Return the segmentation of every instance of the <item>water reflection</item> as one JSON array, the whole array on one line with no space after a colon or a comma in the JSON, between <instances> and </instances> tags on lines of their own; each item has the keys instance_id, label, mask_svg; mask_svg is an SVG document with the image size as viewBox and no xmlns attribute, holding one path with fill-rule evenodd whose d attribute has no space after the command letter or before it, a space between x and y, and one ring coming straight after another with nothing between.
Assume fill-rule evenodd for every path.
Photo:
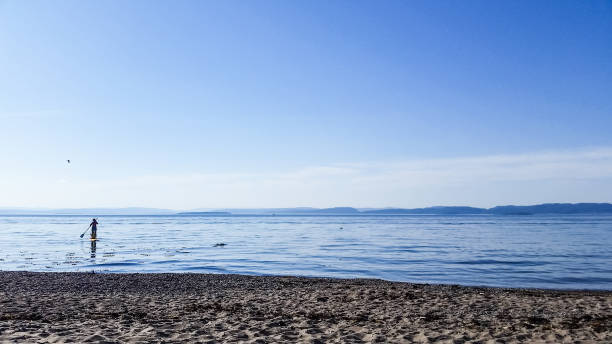
<instances>
[{"instance_id":1,"label":"water reflection","mask_svg":"<svg viewBox=\"0 0 612 344\"><path fill-rule=\"evenodd\" d=\"M90 250L90 257L92 258L96 258L96 241L94 240L91 241Z\"/></svg>"}]
</instances>

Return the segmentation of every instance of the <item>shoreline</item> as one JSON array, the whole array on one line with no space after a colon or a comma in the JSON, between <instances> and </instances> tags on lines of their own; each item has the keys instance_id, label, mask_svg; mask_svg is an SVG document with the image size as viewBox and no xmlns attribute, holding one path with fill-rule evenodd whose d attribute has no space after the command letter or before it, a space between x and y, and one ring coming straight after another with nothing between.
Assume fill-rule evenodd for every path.
<instances>
[{"instance_id":1,"label":"shoreline","mask_svg":"<svg viewBox=\"0 0 612 344\"><path fill-rule=\"evenodd\" d=\"M326 276L286 275L255 275L236 273L214 273L192 272L187 271L181 272L133 272L96 270L86 271L38 271L16 270L0 270L0 275L4 273L33 274L55 274L114 275L132 275L136 276L151 275L193 275L216 276L232 276L250 278L250 277L261 278L288 278L316 280L343 281L366 281L388 283L395 283L419 286L444 287L456 287L476 289L496 289L508 291L523 291L546 292L575 293L608 293L612 294L612 289L604 289L568 288L520 287L495 286L487 285L467 285L455 283L443 283L411 282L384 279L380 278L363 278L359 277L349 278Z\"/></svg>"},{"instance_id":2,"label":"shoreline","mask_svg":"<svg viewBox=\"0 0 612 344\"><path fill-rule=\"evenodd\" d=\"M176 341L268 343L277 342L445 342L453 343L498 341L509 342L612 342L612 290L569 290L509 288L407 283L372 279L353 279L185 273L136 273L36 272L0 271L0 342L84 342L149 342Z\"/></svg>"}]
</instances>

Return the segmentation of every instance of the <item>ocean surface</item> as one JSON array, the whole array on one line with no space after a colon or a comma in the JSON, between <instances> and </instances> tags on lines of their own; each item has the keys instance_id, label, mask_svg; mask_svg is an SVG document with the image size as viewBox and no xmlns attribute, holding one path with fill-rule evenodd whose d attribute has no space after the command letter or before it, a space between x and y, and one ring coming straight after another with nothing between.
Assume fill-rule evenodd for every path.
<instances>
[{"instance_id":1,"label":"ocean surface","mask_svg":"<svg viewBox=\"0 0 612 344\"><path fill-rule=\"evenodd\" d=\"M482 215L440 216L409 215L405 216L105 216L99 217L98 241L92 244L87 234L82 240L79 236L87 227L92 218L83 216L0 216L0 270L55 271L233 273L238 274L320 276L347 278L377 278L396 281L473 285L567 289L612 289L612 215L558 215L504 216Z\"/></svg>"}]
</instances>

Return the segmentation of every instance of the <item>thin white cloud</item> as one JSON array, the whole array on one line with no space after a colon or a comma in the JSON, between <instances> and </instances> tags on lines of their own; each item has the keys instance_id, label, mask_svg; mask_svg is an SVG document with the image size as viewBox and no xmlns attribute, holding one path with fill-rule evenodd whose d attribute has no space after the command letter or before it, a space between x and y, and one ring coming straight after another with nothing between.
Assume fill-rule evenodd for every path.
<instances>
[{"instance_id":1,"label":"thin white cloud","mask_svg":"<svg viewBox=\"0 0 612 344\"><path fill-rule=\"evenodd\" d=\"M150 175L108 180L65 180L53 183L27 181L27 185L16 183L7 183L3 186L15 203L6 205L65 207L122 206L141 206L164 207L177 209L234 207L331 206L345 205L369 207L395 206L400 207L414 207L450 204L484 206L513 203L518 204L549 202L612 201L612 148L598 148L589 150L489 156L383 162L368 162L309 167L280 173L207 173L166 176Z\"/></svg>"}]
</instances>

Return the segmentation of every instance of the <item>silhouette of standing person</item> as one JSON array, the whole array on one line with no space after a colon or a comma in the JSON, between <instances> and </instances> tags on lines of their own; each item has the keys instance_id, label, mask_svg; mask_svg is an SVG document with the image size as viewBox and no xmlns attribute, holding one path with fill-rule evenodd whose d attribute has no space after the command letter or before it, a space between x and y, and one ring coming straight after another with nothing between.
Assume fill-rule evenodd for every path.
<instances>
[{"instance_id":1,"label":"silhouette of standing person","mask_svg":"<svg viewBox=\"0 0 612 344\"><path fill-rule=\"evenodd\" d=\"M97 237L97 225L98 223L95 218L93 218L91 224L90 223L91 229L91 239L96 239Z\"/></svg>"}]
</instances>

